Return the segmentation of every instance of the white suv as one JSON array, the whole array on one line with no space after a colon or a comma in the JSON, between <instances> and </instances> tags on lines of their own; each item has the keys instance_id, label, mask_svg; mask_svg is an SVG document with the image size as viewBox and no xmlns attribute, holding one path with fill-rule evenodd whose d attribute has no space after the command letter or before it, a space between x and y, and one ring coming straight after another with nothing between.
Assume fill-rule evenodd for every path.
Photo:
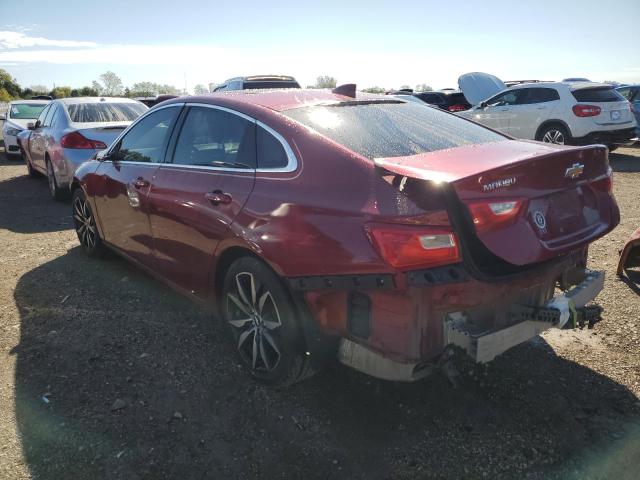
<instances>
[{"instance_id":1,"label":"white suv","mask_svg":"<svg viewBox=\"0 0 640 480\"><path fill-rule=\"evenodd\" d=\"M459 83L468 100L473 103L480 102L470 109L457 114L515 137L559 144L570 144L575 145L601 143L606 145L612 150L621 145L631 145L635 136L636 122L629 103L611 85L588 82L544 82L520 84L501 91L489 98L501 85L502 81L486 74L474 73L460 76ZM488 100L478 101L484 97Z\"/></svg>"}]
</instances>

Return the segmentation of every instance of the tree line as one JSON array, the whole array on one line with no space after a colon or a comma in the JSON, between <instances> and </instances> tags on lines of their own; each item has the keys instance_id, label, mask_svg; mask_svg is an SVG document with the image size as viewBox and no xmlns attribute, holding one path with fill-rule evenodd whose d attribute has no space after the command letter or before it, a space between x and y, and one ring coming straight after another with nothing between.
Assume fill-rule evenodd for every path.
<instances>
[{"instance_id":1,"label":"tree line","mask_svg":"<svg viewBox=\"0 0 640 480\"><path fill-rule=\"evenodd\" d=\"M177 95L184 92L172 85L144 81L135 83L130 87L124 86L123 82L114 72L108 71L100 75L98 79L93 81L91 85L78 88L73 88L69 86L59 86L49 89L43 85L32 85L23 89L10 74L4 70L0 69L0 101L4 102L19 98L30 98L37 95L48 95L54 98L89 96L152 97L163 94L172 94ZM335 88L337 84L336 78L329 76L318 76L314 85L307 86L307 88ZM209 87L199 84L194 86L194 93L198 95L210 92ZM386 89L378 86L364 88L363 92L374 93L384 93ZM419 84L413 90L419 92L433 90L426 84ZM400 89L411 89L406 85L402 85Z\"/></svg>"}]
</instances>

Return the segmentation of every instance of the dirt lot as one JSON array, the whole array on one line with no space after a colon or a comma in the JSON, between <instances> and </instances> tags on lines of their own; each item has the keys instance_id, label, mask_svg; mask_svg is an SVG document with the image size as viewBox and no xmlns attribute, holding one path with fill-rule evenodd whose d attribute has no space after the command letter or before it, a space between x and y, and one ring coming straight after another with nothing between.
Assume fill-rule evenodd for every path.
<instances>
[{"instance_id":1,"label":"dirt lot","mask_svg":"<svg viewBox=\"0 0 640 480\"><path fill-rule=\"evenodd\" d=\"M255 384L241 370L212 317L120 259L90 260L83 255L71 226L69 204L51 202L44 179L28 179L25 165L0 157L0 479L161 479L165 478L454 479L637 478L640 454L640 287L615 279L616 252L640 222L640 149L623 149L612 155L616 195L622 211L622 225L591 248L591 268L605 269L608 277L599 301L605 308L604 320L592 330L554 332L504 354L483 370L462 363L460 385L455 389L441 373L415 385L377 381L338 365L288 390L271 390Z\"/></svg>"}]
</instances>

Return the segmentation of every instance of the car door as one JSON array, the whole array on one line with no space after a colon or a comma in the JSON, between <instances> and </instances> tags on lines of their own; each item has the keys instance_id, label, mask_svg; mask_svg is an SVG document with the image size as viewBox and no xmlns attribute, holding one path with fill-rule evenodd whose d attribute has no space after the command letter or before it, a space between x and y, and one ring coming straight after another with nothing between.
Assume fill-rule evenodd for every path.
<instances>
[{"instance_id":1,"label":"car door","mask_svg":"<svg viewBox=\"0 0 640 480\"><path fill-rule=\"evenodd\" d=\"M178 133L170 143L168 161L159 168L150 195L150 218L156 252L156 263L162 276L189 292L204 297L208 283L208 274L219 242L229 235L229 228L247 200L254 186L256 161L255 132L255 121L243 114L211 105L190 105Z\"/></svg>"},{"instance_id":2,"label":"car door","mask_svg":"<svg viewBox=\"0 0 640 480\"><path fill-rule=\"evenodd\" d=\"M552 116L559 103L560 99L558 92L552 88L532 87L534 88L523 88L518 90L519 94L515 104L510 107L510 113L508 131L507 133L517 138L534 139L540 125Z\"/></svg>"},{"instance_id":3,"label":"car door","mask_svg":"<svg viewBox=\"0 0 640 480\"><path fill-rule=\"evenodd\" d=\"M41 113L35 123L34 128L29 138L29 153L32 165L41 171L45 170L44 158L45 148L45 140L44 136L45 132L45 122L52 110L52 104L49 104Z\"/></svg>"},{"instance_id":4,"label":"car door","mask_svg":"<svg viewBox=\"0 0 640 480\"><path fill-rule=\"evenodd\" d=\"M511 107L516 104L517 100L520 95L520 90L507 90L483 102L475 108L471 116L474 121L508 134L510 126Z\"/></svg>"},{"instance_id":5,"label":"car door","mask_svg":"<svg viewBox=\"0 0 640 480\"><path fill-rule=\"evenodd\" d=\"M148 215L148 193L152 187L159 164L164 158L168 142L183 104L173 104L153 111L142 117L126 131L110 150L96 171L97 179L95 190L95 205L105 241L114 246L133 259L153 269L153 243Z\"/></svg>"}]
</instances>

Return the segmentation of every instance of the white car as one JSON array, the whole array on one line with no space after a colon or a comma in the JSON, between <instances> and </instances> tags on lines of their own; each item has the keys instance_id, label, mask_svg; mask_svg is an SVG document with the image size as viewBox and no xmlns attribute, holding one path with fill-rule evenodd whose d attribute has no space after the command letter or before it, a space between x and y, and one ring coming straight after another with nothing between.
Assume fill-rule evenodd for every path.
<instances>
[{"instance_id":1,"label":"white car","mask_svg":"<svg viewBox=\"0 0 640 480\"><path fill-rule=\"evenodd\" d=\"M23 130L27 129L27 123L35 121L38 117L49 101L45 100L20 100L10 102L8 110L5 115L0 115L0 121L4 120L2 128L2 137L4 140L6 157L19 155L19 147L17 141L17 135Z\"/></svg>"},{"instance_id":2,"label":"white car","mask_svg":"<svg viewBox=\"0 0 640 480\"><path fill-rule=\"evenodd\" d=\"M459 77L459 86L470 103L476 105L470 109L456 114L518 138L536 140L550 143L580 145L599 143L605 144L612 150L621 145L629 145L634 143L636 122L629 102L610 85L590 82L541 82L518 84L508 89L497 77L482 73L471 73Z\"/></svg>"}]
</instances>

